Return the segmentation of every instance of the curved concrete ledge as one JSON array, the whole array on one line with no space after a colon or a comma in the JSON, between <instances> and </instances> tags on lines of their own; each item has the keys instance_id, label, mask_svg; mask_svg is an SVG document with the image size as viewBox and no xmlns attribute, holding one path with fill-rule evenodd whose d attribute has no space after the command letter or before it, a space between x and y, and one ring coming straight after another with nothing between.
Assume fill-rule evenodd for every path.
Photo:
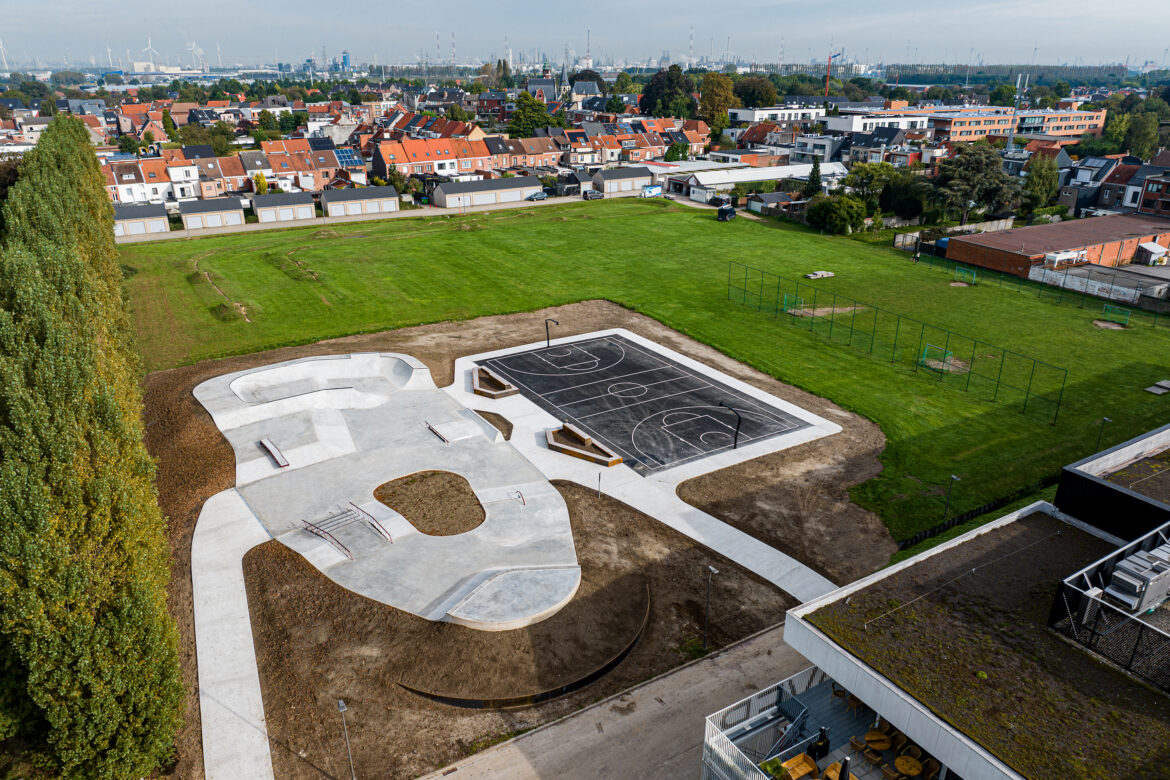
<instances>
[{"instance_id":1,"label":"curved concrete ledge","mask_svg":"<svg viewBox=\"0 0 1170 780\"><path fill-rule=\"evenodd\" d=\"M501 631L521 628L541 621L562 609L574 597L579 587L581 578L580 567L514 569L492 574L447 612L447 620L475 629L489 631Z\"/></svg>"}]
</instances>

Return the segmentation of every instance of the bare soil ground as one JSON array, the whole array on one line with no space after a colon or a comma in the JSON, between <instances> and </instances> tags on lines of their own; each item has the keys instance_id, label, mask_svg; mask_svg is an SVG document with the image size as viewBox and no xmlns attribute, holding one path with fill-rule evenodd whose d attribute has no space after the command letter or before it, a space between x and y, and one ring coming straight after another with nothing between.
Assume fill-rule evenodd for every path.
<instances>
[{"instance_id":1,"label":"bare soil ground","mask_svg":"<svg viewBox=\"0 0 1170 780\"><path fill-rule=\"evenodd\" d=\"M817 317L832 316L849 313L864 308L860 306L849 306L831 307L819 307L815 309L807 308L789 310L787 313L792 315L806 317Z\"/></svg>"},{"instance_id":2,"label":"bare soil ground","mask_svg":"<svg viewBox=\"0 0 1170 780\"><path fill-rule=\"evenodd\" d=\"M651 319L606 301L592 301L524 313L436 324L356 336L201 363L149 374L144 381L147 446L158 463L157 485L172 551L172 578L168 604L181 633L180 657L187 694L186 724L176 739L177 760L170 773L181 778L203 778L190 580L190 542L199 511L209 497L234 485L235 465L232 449L190 392L199 382L229 372L310 355L371 351L396 351L413 355L427 364L438 386L451 383L456 357L539 340L546 316L560 320L559 335L565 336L622 326L843 425L844 433L683 483L679 492L683 499L798 558L840 582L883 566L896 546L878 518L848 502L847 487L877 474L884 440L877 426L820 398L774 380ZM480 734L509 731L511 721L501 715L485 721Z\"/></svg>"},{"instance_id":3,"label":"bare soil ground","mask_svg":"<svg viewBox=\"0 0 1170 780\"><path fill-rule=\"evenodd\" d=\"M508 419L501 415L496 413L480 410L473 410L480 416L500 431L505 440L510 440L513 429L513 424Z\"/></svg>"},{"instance_id":4,"label":"bare soil ground","mask_svg":"<svg viewBox=\"0 0 1170 780\"><path fill-rule=\"evenodd\" d=\"M378 485L374 492L375 499L399 513L421 533L434 536L445 536L465 533L481 525L485 518L485 512L465 478L454 473L443 471L422 471Z\"/></svg>"},{"instance_id":5,"label":"bare soil ground","mask_svg":"<svg viewBox=\"0 0 1170 780\"><path fill-rule=\"evenodd\" d=\"M1093 324L1100 329L1104 329L1123 330L1125 326L1119 323L1105 320L1093 320Z\"/></svg>"},{"instance_id":6,"label":"bare soil ground","mask_svg":"<svg viewBox=\"0 0 1170 780\"><path fill-rule=\"evenodd\" d=\"M515 631L482 632L448 623L435 623L357 596L336 585L279 542L271 541L247 553L244 565L276 775L281 778L319 778L346 774L345 753L338 731L336 699L346 699L350 738L359 777L414 777L465 756L504 735L543 723L687 661L684 644L695 645L702 630L707 564L721 570L712 590L711 642L715 647L745 637L778 621L794 601L765 582L661 524L616 501L573 483L557 482L569 508L583 578L578 594L565 609L543 622ZM485 711L438 704L403 689L397 683L433 693L464 698L501 698L541 692L573 682L617 655L637 634L646 611L648 586L651 617L635 649L611 673L575 694L521 710Z\"/></svg>"}]
</instances>

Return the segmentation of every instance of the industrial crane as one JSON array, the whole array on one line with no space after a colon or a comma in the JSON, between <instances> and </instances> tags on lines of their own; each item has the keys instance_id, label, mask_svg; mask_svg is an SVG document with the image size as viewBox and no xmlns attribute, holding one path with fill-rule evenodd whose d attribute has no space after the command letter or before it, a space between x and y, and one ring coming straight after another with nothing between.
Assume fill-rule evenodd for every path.
<instances>
[{"instance_id":1,"label":"industrial crane","mask_svg":"<svg viewBox=\"0 0 1170 780\"><path fill-rule=\"evenodd\" d=\"M831 66L834 59L841 56L844 52L839 52L835 54L830 54L827 61L826 73L825 90L824 96L827 98L829 94L831 71Z\"/></svg>"}]
</instances>

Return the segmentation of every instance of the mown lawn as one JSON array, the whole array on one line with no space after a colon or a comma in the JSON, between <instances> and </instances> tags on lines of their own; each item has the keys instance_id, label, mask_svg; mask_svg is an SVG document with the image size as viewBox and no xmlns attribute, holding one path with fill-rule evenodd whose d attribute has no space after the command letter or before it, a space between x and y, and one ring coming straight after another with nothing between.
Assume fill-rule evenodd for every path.
<instances>
[{"instance_id":1,"label":"mown lawn","mask_svg":"<svg viewBox=\"0 0 1170 780\"><path fill-rule=\"evenodd\" d=\"M941 493L951 473L961 477L953 492L952 513L979 506L1057 470L1093 449L1102 415L1112 419L1104 441L1116 442L1170 420L1170 400L1145 393L1141 389L1170 375L1170 327L1100 330L1092 325L1094 312L988 284L965 288L950 287L950 276L909 263L905 254L847 239L823 237L801 229L751 222L718 223L708 211L633 199L450 217L394 220L126 246L122 253L132 308L147 369L160 369L213 357L422 323L518 311L602 297L640 311L781 379L822 395L879 423L888 437L884 474L854 490L855 500L879 513L899 539L941 520ZM815 283L820 289L834 291L1067 368L1069 373L1057 426L1018 413L1019 404L979 400L873 356L727 301L728 259L746 263L789 277L825 268L838 276Z\"/></svg>"}]
</instances>

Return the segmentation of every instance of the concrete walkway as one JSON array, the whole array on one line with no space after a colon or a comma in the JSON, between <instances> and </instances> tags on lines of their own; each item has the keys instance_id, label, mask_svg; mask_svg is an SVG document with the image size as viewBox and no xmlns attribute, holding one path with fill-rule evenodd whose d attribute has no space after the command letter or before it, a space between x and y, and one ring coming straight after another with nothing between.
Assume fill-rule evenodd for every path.
<instances>
[{"instance_id":1,"label":"concrete walkway","mask_svg":"<svg viewBox=\"0 0 1170 780\"><path fill-rule=\"evenodd\" d=\"M192 589L204 765L206 780L268 780L274 777L241 559L249 549L271 538L234 488L213 496L204 504L192 538Z\"/></svg>"},{"instance_id":2,"label":"concrete walkway","mask_svg":"<svg viewBox=\"0 0 1170 780\"><path fill-rule=\"evenodd\" d=\"M699 776L705 716L729 705L767 685L786 678L812 665L805 658L782 642L783 626L774 627L697 662L680 668L519 737L426 776L431 779L518 778L691 778Z\"/></svg>"}]
</instances>

